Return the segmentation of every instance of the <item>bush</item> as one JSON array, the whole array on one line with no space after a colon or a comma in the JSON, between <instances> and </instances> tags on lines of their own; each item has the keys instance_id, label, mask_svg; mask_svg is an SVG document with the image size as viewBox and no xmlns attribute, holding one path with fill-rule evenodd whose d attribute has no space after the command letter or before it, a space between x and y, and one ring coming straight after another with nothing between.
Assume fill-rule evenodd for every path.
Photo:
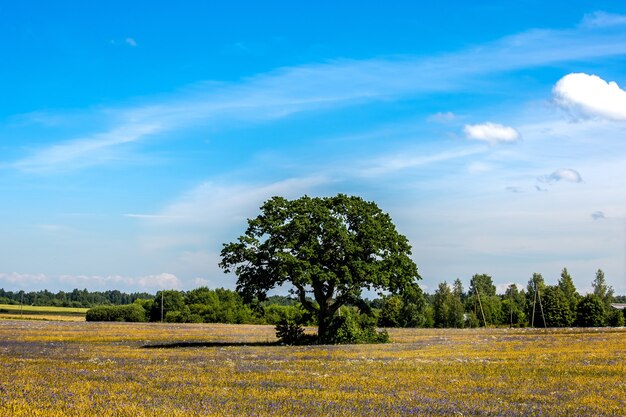
<instances>
[{"instance_id":1,"label":"bush","mask_svg":"<svg viewBox=\"0 0 626 417\"><path fill-rule=\"evenodd\" d=\"M378 343L389 343L389 334L385 331L378 331L376 325L376 318L361 314L351 309L346 308L341 310L342 315L334 318L330 326L329 337L325 340L320 340L321 343L334 344L355 344Z\"/></svg>"},{"instance_id":2,"label":"bush","mask_svg":"<svg viewBox=\"0 0 626 417\"><path fill-rule=\"evenodd\" d=\"M310 313L306 311L299 305L291 305L287 306L274 304L263 306L263 318L265 323L270 324L277 325L284 322L286 320L296 322L303 325L312 325L313 323Z\"/></svg>"},{"instance_id":3,"label":"bush","mask_svg":"<svg viewBox=\"0 0 626 417\"><path fill-rule=\"evenodd\" d=\"M583 327L601 327L606 326L607 316L603 302L596 294L588 294L580 300L577 306L577 316L576 325Z\"/></svg>"},{"instance_id":4,"label":"bush","mask_svg":"<svg viewBox=\"0 0 626 417\"><path fill-rule=\"evenodd\" d=\"M129 304L131 305L109 306L96 306L87 311L86 316L86 321L108 321L131 322L142 322L146 321L145 311L139 304Z\"/></svg>"},{"instance_id":5,"label":"bush","mask_svg":"<svg viewBox=\"0 0 626 417\"><path fill-rule=\"evenodd\" d=\"M621 327L625 325L625 321L623 312L624 311L612 308L611 309L608 315L608 325L614 327Z\"/></svg>"},{"instance_id":6,"label":"bush","mask_svg":"<svg viewBox=\"0 0 626 417\"><path fill-rule=\"evenodd\" d=\"M281 344L290 345L295 345L304 344L305 337L304 336L304 328L298 323L292 319L283 318L276 326L276 336Z\"/></svg>"}]
</instances>

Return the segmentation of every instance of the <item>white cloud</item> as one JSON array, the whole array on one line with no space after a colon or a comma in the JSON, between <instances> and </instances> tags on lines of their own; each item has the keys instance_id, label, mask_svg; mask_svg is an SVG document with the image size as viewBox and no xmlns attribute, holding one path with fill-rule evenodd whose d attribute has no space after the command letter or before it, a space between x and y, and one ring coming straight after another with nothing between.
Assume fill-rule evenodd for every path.
<instances>
[{"instance_id":1,"label":"white cloud","mask_svg":"<svg viewBox=\"0 0 626 417\"><path fill-rule=\"evenodd\" d=\"M570 169L559 169L550 174L542 176L537 179L542 182L549 183L562 181L575 183L579 183L583 181L581 176L576 170Z\"/></svg>"},{"instance_id":2,"label":"white cloud","mask_svg":"<svg viewBox=\"0 0 626 417\"><path fill-rule=\"evenodd\" d=\"M125 43L133 47L137 47L137 43L135 39L130 37L128 37L125 39Z\"/></svg>"},{"instance_id":3,"label":"white cloud","mask_svg":"<svg viewBox=\"0 0 626 417\"><path fill-rule=\"evenodd\" d=\"M25 274L13 272L14 273L0 273L0 282L4 283L4 285L8 284L11 286L15 286L19 288L23 288L35 286L39 286L44 285L49 282L49 278L43 274Z\"/></svg>"},{"instance_id":4,"label":"white cloud","mask_svg":"<svg viewBox=\"0 0 626 417\"><path fill-rule=\"evenodd\" d=\"M603 11L597 11L590 14L585 15L582 24L583 27L592 28L607 27L626 24L626 15L608 13Z\"/></svg>"},{"instance_id":5,"label":"white cloud","mask_svg":"<svg viewBox=\"0 0 626 417\"><path fill-rule=\"evenodd\" d=\"M520 133L515 129L511 127L489 122L483 124L469 125L465 125L464 132L467 138L486 142L492 145L500 143L513 143L519 141L521 137Z\"/></svg>"},{"instance_id":6,"label":"white cloud","mask_svg":"<svg viewBox=\"0 0 626 417\"><path fill-rule=\"evenodd\" d=\"M211 280L206 279L202 278L194 278L193 281L194 285L198 287L210 287L212 283Z\"/></svg>"},{"instance_id":7,"label":"white cloud","mask_svg":"<svg viewBox=\"0 0 626 417\"><path fill-rule=\"evenodd\" d=\"M116 288L120 287L133 288L139 288L146 290L177 289L181 287L181 282L176 276L170 273L163 273L159 274L139 277L131 277L116 275L103 276L95 275L63 275L58 278L58 282L65 285L69 285L82 288Z\"/></svg>"},{"instance_id":8,"label":"white cloud","mask_svg":"<svg viewBox=\"0 0 626 417\"><path fill-rule=\"evenodd\" d=\"M556 103L563 108L571 112L574 116L587 117L597 117L620 121L626 121L626 91L622 90L616 82L607 82L601 78L595 75L590 75L583 73L571 73L560 79L553 88L553 93Z\"/></svg>"},{"instance_id":9,"label":"white cloud","mask_svg":"<svg viewBox=\"0 0 626 417\"><path fill-rule=\"evenodd\" d=\"M178 289L181 287L181 283L179 279L175 275L168 273L161 273L161 274L142 277L137 280L137 284L143 288L162 289Z\"/></svg>"}]
</instances>

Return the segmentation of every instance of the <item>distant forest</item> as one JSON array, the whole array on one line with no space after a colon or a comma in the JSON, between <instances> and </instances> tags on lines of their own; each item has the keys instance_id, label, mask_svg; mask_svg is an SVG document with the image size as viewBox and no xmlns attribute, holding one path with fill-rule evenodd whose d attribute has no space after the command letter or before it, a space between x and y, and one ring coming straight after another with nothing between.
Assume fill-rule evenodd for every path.
<instances>
[{"instance_id":1,"label":"distant forest","mask_svg":"<svg viewBox=\"0 0 626 417\"><path fill-rule=\"evenodd\" d=\"M473 275L467 292L457 278L452 285L442 281L432 295L424 292L383 296L376 299L359 301L342 308L342 314L355 314L363 320L372 320L381 327L419 327L456 328L490 326L538 327L601 326L623 326L626 318L626 309L615 304L626 303L626 295L614 295L612 288L606 284L603 272L599 269L593 282L593 293L582 296L578 293L567 270L563 270L557 285L547 285L540 274L533 274L526 288L519 288L512 283L503 294L498 294L490 276L483 274ZM91 292L85 289L54 293L46 290L33 292L0 290L0 304L19 304L39 306L78 307L92 308L87 315L87 321L144 321L276 324L282 320L289 319L303 325L315 325L315 318L303 310L297 299L286 296L272 296L252 304L246 304L237 292L223 288L213 289L201 287L190 291L165 290L155 293L126 293L116 290Z\"/></svg>"},{"instance_id":2,"label":"distant forest","mask_svg":"<svg viewBox=\"0 0 626 417\"><path fill-rule=\"evenodd\" d=\"M126 293L115 290L109 290L102 292L91 292L86 289L81 290L75 289L70 292L60 291L56 293L45 290L28 292L18 291L6 291L0 288L0 304L18 304L22 303L26 305L41 306L46 306L88 308L98 305L121 305L134 303L138 299L153 299L155 295L147 293Z\"/></svg>"}]
</instances>

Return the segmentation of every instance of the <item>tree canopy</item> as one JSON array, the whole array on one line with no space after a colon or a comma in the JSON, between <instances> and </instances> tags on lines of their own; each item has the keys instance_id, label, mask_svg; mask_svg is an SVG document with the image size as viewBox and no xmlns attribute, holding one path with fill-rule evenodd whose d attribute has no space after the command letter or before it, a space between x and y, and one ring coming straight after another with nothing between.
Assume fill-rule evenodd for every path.
<instances>
[{"instance_id":1,"label":"tree canopy","mask_svg":"<svg viewBox=\"0 0 626 417\"><path fill-rule=\"evenodd\" d=\"M227 272L233 271L237 276L237 289L247 301L264 300L270 289L289 284L305 309L316 315L318 322L318 336L321 341L328 337L331 322L339 307L348 303L357 304L364 289L400 294L408 287L415 286L419 277L417 267L410 257L411 248L406 237L398 233L389 215L383 212L375 203L365 201L359 197L340 194L333 197L316 198L305 196L295 200L274 197L263 204L259 215L253 219L248 219L247 231L234 242L223 244L220 266Z\"/></svg>"}]
</instances>

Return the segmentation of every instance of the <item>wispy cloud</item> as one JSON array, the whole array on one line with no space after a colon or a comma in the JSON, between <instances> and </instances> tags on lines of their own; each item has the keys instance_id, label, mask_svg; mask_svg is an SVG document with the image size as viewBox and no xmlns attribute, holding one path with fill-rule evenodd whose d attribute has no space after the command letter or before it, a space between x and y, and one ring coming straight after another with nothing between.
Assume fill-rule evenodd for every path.
<instances>
[{"instance_id":1,"label":"wispy cloud","mask_svg":"<svg viewBox=\"0 0 626 417\"><path fill-rule=\"evenodd\" d=\"M375 160L369 161L360 169L355 170L355 175L365 177L372 177L394 173L423 166L452 160L456 159L460 159L487 152L484 148L476 147L470 147L443 151L426 155L416 154L408 152L401 154L383 156Z\"/></svg>"},{"instance_id":2,"label":"wispy cloud","mask_svg":"<svg viewBox=\"0 0 626 417\"><path fill-rule=\"evenodd\" d=\"M117 127L110 131L93 135L88 137L67 141L39 150L32 155L16 162L13 166L18 169L28 172L39 172L43 173L80 167L88 166L108 160L110 155L107 151L113 147L137 141L151 134L162 130L162 126L155 122L151 124L131 123Z\"/></svg>"},{"instance_id":3,"label":"wispy cloud","mask_svg":"<svg viewBox=\"0 0 626 417\"><path fill-rule=\"evenodd\" d=\"M597 11L590 14L586 14L581 24L581 26L589 28L607 27L621 25L626 25L626 15L617 14L609 13L602 11Z\"/></svg>"},{"instance_id":4,"label":"wispy cloud","mask_svg":"<svg viewBox=\"0 0 626 417\"><path fill-rule=\"evenodd\" d=\"M595 24L568 30L533 30L463 51L430 58L403 57L390 59L350 60L336 60L322 63L284 68L229 84L206 83L168 99L141 106L102 111L100 115L111 127L108 131L85 134L83 138L72 139L39 149L13 164L15 168L26 171L42 172L83 167L110 161L113 151L125 143L142 140L152 135L206 123L218 124L236 120L255 121L283 118L298 112L310 111L442 91L463 91L475 88L471 81L494 73L543 66L568 61L626 54L626 37L624 32L602 30L605 25ZM595 21L599 22L603 16L597 15Z\"/></svg>"},{"instance_id":5,"label":"wispy cloud","mask_svg":"<svg viewBox=\"0 0 626 417\"><path fill-rule=\"evenodd\" d=\"M449 112L438 112L428 117L428 121L432 122L445 124L450 122L453 121L459 117L452 112L448 111Z\"/></svg>"},{"instance_id":6,"label":"wispy cloud","mask_svg":"<svg viewBox=\"0 0 626 417\"><path fill-rule=\"evenodd\" d=\"M125 43L130 46L133 47L137 47L138 45L135 39L131 37L127 37L125 40Z\"/></svg>"},{"instance_id":7,"label":"wispy cloud","mask_svg":"<svg viewBox=\"0 0 626 417\"><path fill-rule=\"evenodd\" d=\"M575 183L579 183L583 181L581 176L577 170L571 169L559 169L550 174L542 176L537 179L541 182L548 183L558 182L561 181Z\"/></svg>"},{"instance_id":8,"label":"wispy cloud","mask_svg":"<svg viewBox=\"0 0 626 417\"><path fill-rule=\"evenodd\" d=\"M173 220L182 219L182 217L178 216L173 216L154 214L140 214L128 213L123 215L125 217L138 219L157 220Z\"/></svg>"}]
</instances>

